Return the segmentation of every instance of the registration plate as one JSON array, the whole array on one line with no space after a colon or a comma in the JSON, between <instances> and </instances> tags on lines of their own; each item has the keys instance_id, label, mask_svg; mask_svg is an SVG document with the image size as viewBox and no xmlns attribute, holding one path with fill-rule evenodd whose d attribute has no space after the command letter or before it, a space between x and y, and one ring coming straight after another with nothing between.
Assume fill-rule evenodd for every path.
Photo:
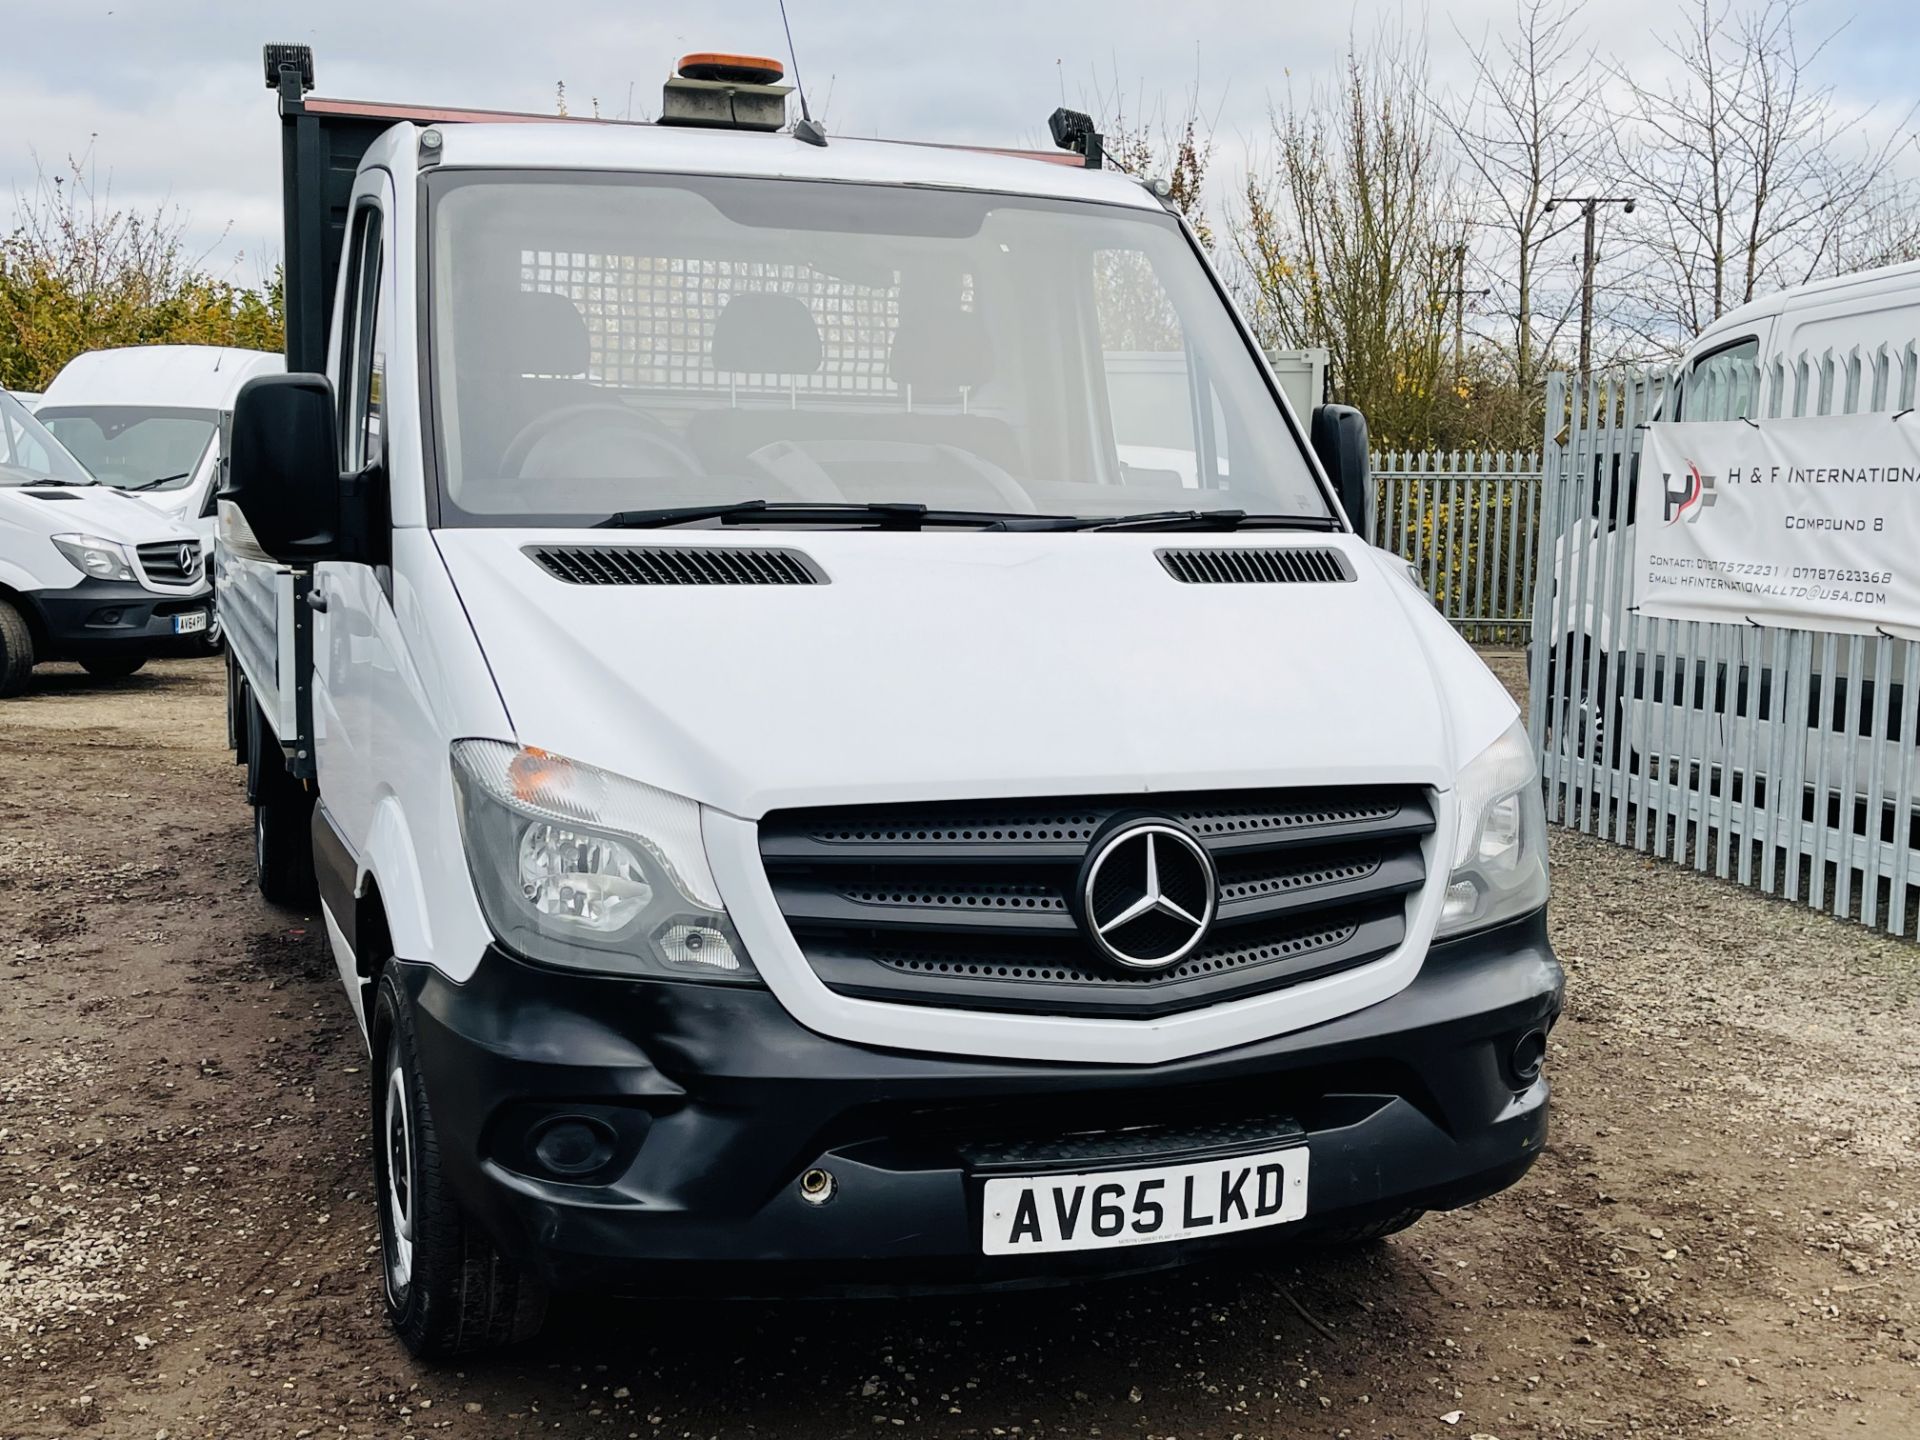
<instances>
[{"instance_id":1,"label":"registration plate","mask_svg":"<svg viewBox=\"0 0 1920 1440\"><path fill-rule=\"evenodd\" d=\"M201 610L175 615L173 622L174 634L184 634L202 632L207 629L209 617L206 611Z\"/></svg>"},{"instance_id":2,"label":"registration plate","mask_svg":"<svg viewBox=\"0 0 1920 1440\"><path fill-rule=\"evenodd\" d=\"M984 1189L983 1252L990 1255L1029 1254L1153 1244L1243 1231L1299 1220L1306 1212L1308 1149L1298 1145L1283 1150L1159 1167L1104 1172L987 1179Z\"/></svg>"}]
</instances>

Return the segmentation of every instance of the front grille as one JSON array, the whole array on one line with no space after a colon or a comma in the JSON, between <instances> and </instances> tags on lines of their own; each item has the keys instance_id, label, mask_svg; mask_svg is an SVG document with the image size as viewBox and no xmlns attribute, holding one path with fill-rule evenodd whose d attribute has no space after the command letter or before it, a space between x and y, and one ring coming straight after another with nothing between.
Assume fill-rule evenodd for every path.
<instances>
[{"instance_id":1,"label":"front grille","mask_svg":"<svg viewBox=\"0 0 1920 1440\"><path fill-rule=\"evenodd\" d=\"M137 549L141 567L149 580L156 585L182 586L197 583L201 577L202 569L201 553L197 542L169 541L140 544ZM183 553L189 557L188 563L182 564Z\"/></svg>"},{"instance_id":2,"label":"front grille","mask_svg":"<svg viewBox=\"0 0 1920 1440\"><path fill-rule=\"evenodd\" d=\"M572 584L699 586L722 585L810 585L827 583L827 577L807 555L779 548L650 546L531 546L526 553L555 577Z\"/></svg>"},{"instance_id":3,"label":"front grille","mask_svg":"<svg viewBox=\"0 0 1920 1440\"><path fill-rule=\"evenodd\" d=\"M1370 787L1348 790L1282 790L1090 797L1063 801L905 805L774 812L760 826L761 852L776 898L810 965L829 988L846 995L897 1002L1029 1013L1147 1016L1169 1014L1285 986L1369 962L1395 949L1405 937L1408 897L1425 883L1422 841L1435 824L1427 792L1414 787ZM1074 913L1071 896L1089 846L1120 815L1171 819L1201 840L1218 870L1218 912L1201 946L1166 971L1128 970L1106 961L1091 947Z\"/></svg>"}]
</instances>

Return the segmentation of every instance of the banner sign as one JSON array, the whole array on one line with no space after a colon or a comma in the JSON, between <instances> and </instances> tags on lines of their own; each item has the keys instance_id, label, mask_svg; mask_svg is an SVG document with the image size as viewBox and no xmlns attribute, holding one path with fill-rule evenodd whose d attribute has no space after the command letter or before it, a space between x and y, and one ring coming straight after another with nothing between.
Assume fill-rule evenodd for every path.
<instances>
[{"instance_id":1,"label":"banner sign","mask_svg":"<svg viewBox=\"0 0 1920 1440\"><path fill-rule=\"evenodd\" d=\"M1920 415L1879 413L1745 422L1653 422L1647 429L1636 494L1635 602L1642 616L1920 638Z\"/></svg>"}]
</instances>

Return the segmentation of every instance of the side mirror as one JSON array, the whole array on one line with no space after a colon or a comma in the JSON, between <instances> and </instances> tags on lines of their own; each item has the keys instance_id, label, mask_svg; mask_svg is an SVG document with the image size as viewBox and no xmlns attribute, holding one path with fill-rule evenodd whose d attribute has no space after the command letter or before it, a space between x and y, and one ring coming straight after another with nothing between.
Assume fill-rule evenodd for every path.
<instances>
[{"instance_id":1,"label":"side mirror","mask_svg":"<svg viewBox=\"0 0 1920 1440\"><path fill-rule=\"evenodd\" d=\"M338 470L338 427L333 388L325 375L295 373L256 377L241 387L234 405L226 485L219 498L235 503L261 549L281 563L300 564L326 560L377 563L384 560L384 489L375 469L344 477Z\"/></svg>"},{"instance_id":2,"label":"side mirror","mask_svg":"<svg viewBox=\"0 0 1920 1440\"><path fill-rule=\"evenodd\" d=\"M1367 510L1372 488L1367 426L1362 412L1351 406L1328 404L1314 408L1311 416L1310 439L1317 458L1335 486L1341 506L1354 530L1364 539L1368 534Z\"/></svg>"}]
</instances>

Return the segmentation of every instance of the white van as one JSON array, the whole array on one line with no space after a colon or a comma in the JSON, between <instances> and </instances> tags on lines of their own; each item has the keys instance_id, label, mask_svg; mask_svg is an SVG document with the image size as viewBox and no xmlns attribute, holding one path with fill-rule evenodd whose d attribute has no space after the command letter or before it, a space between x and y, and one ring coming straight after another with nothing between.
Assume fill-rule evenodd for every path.
<instances>
[{"instance_id":1,"label":"white van","mask_svg":"<svg viewBox=\"0 0 1920 1440\"><path fill-rule=\"evenodd\" d=\"M42 396L35 414L100 482L138 495L152 507L196 533L210 559L216 522L214 494L222 474L221 435L241 386L256 376L284 372L283 355L238 348L197 345L155 345L100 350L82 354L63 367ZM206 637L210 645L219 640L218 616Z\"/></svg>"},{"instance_id":2,"label":"white van","mask_svg":"<svg viewBox=\"0 0 1920 1440\"><path fill-rule=\"evenodd\" d=\"M21 692L38 661L76 660L95 676L118 677L136 672L150 656L195 650L208 627L212 597L199 542L192 532L121 491L100 484L10 395L0 390L0 698Z\"/></svg>"},{"instance_id":3,"label":"white van","mask_svg":"<svg viewBox=\"0 0 1920 1440\"><path fill-rule=\"evenodd\" d=\"M1753 416L1761 397L1755 392L1776 363L1791 367L1804 357L1812 364L1828 351L1840 362L1856 352L1866 364L1883 345L1892 356L1920 338L1920 262L1910 262L1794 286L1733 309L1702 331L1680 360L1671 414L1648 418L1694 421L1736 420ZM1582 595L1563 620L1568 634L1554 643L1550 664L1570 656L1569 685L1555 691L1571 702L1547 722L1562 744L1584 755L1605 751L1614 759L1651 751L1653 717L1644 672L1626 686L1623 666L1610 659L1616 642L1611 619L1593 585L1581 584ZM1618 502L1605 481L1592 486L1592 513L1576 521L1553 552L1555 587L1567 576L1601 574L1624 540L1630 551L1636 533L1635 469L1629 467ZM1801 771L1810 780L1865 788L1868 774L1901 775L1897 742L1883 742L1879 758L1870 744L1851 747L1821 745L1818 726L1809 725ZM1725 701L1730 689L1744 695L1745 676L1735 686L1707 684L1701 671L1694 687L1690 733L1702 735L1709 754L1748 753L1747 720ZM1847 666L1844 645L1834 667L1831 706L1844 710Z\"/></svg>"},{"instance_id":4,"label":"white van","mask_svg":"<svg viewBox=\"0 0 1920 1440\"><path fill-rule=\"evenodd\" d=\"M1088 163L785 132L777 64L704 56L668 83L661 125L576 122L310 99L311 52L277 45L265 57L284 127L289 374L251 380L236 403L218 570L262 889L288 900L313 895L371 1056L372 1178L389 1319L415 1352L438 1356L527 1334L554 1290L869 1290L1060 1283L1214 1256L1367 1240L1513 1184L1546 1140L1545 1053L1563 982L1547 938L1544 816L1534 754L1508 694L1390 557L1353 532L1369 483L1364 421L1341 406L1298 421L1189 227L1146 186ZM1138 314L1164 321L1193 399L1153 442L1180 462L1128 463L1114 358L1139 354ZM1054 132L1098 159L1090 121L1060 112Z\"/></svg>"}]
</instances>

